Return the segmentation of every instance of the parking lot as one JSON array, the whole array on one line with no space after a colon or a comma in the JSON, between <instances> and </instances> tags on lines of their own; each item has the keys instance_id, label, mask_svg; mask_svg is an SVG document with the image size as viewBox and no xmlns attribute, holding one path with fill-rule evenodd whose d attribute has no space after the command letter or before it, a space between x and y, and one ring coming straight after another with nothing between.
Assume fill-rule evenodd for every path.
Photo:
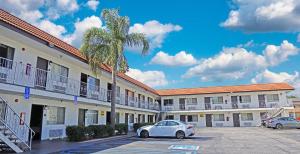
<instances>
[{"instance_id":1,"label":"parking lot","mask_svg":"<svg viewBox=\"0 0 300 154\"><path fill-rule=\"evenodd\" d=\"M119 154L148 153L182 153L191 152L193 151L175 150L167 149L172 145L191 145L200 146L196 153L231 153L229 154L238 153L287 153L300 153L300 129L276 130L265 128L202 128L196 130L196 136L181 140L172 138L152 138L142 139L137 137L125 138L127 139L112 140L108 142L98 143L93 144L63 151L63 153L90 153L94 152L98 153Z\"/></svg>"}]
</instances>

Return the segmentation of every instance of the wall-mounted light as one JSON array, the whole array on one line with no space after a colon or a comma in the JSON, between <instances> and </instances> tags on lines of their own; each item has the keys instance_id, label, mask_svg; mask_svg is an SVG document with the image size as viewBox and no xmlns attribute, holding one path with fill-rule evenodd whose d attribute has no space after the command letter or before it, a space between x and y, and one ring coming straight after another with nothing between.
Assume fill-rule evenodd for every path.
<instances>
[{"instance_id":1,"label":"wall-mounted light","mask_svg":"<svg viewBox=\"0 0 300 154\"><path fill-rule=\"evenodd\" d=\"M55 45L51 42L48 42L48 46L51 48L55 47L53 46Z\"/></svg>"}]
</instances>

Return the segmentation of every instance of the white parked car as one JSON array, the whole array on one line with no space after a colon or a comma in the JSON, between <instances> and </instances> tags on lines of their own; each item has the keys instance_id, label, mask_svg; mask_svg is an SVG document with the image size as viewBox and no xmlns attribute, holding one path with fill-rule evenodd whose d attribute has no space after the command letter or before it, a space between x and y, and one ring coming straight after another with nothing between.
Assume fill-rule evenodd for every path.
<instances>
[{"instance_id":1,"label":"white parked car","mask_svg":"<svg viewBox=\"0 0 300 154\"><path fill-rule=\"evenodd\" d=\"M137 130L137 135L140 137L146 138L149 137L175 137L179 139L185 138L185 137L194 135L194 127L195 126L186 124L180 121L174 120L164 120L159 122L154 125L143 126Z\"/></svg>"}]
</instances>

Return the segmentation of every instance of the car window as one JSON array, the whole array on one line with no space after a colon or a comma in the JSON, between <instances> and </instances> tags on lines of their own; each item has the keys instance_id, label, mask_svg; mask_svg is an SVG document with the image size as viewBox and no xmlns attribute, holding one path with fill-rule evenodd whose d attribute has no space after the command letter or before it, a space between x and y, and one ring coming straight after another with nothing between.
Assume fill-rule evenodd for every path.
<instances>
[{"instance_id":1,"label":"car window","mask_svg":"<svg viewBox=\"0 0 300 154\"><path fill-rule=\"evenodd\" d=\"M285 121L289 120L285 117L281 118L278 119L284 121Z\"/></svg>"},{"instance_id":2,"label":"car window","mask_svg":"<svg viewBox=\"0 0 300 154\"><path fill-rule=\"evenodd\" d=\"M296 119L292 118L287 119L290 121L294 121Z\"/></svg>"},{"instance_id":3,"label":"car window","mask_svg":"<svg viewBox=\"0 0 300 154\"><path fill-rule=\"evenodd\" d=\"M174 126L179 125L179 123L172 121L168 121L167 124L167 126Z\"/></svg>"},{"instance_id":4,"label":"car window","mask_svg":"<svg viewBox=\"0 0 300 154\"><path fill-rule=\"evenodd\" d=\"M166 123L166 121L163 121L159 122L155 125L158 126L166 126L167 121Z\"/></svg>"}]
</instances>

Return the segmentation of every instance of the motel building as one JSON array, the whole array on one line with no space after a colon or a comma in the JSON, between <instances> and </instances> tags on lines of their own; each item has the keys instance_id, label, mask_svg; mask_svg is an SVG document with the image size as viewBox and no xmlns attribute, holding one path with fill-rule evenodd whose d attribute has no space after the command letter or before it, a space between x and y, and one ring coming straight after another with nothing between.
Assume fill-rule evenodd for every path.
<instances>
[{"instance_id":1,"label":"motel building","mask_svg":"<svg viewBox=\"0 0 300 154\"><path fill-rule=\"evenodd\" d=\"M260 126L262 119L266 119L267 117L286 116L294 116L294 111L293 102L287 98L287 94L293 90L293 87L285 83L274 83L272 84L258 84L234 86L225 86L215 87L199 88L177 89L161 90L157 90L161 100L161 114L166 119L175 119L189 123L199 127L243 127Z\"/></svg>"},{"instance_id":2,"label":"motel building","mask_svg":"<svg viewBox=\"0 0 300 154\"><path fill-rule=\"evenodd\" d=\"M7 146L18 152L30 149L32 140L42 140L66 137L65 130L68 125L104 125L110 123L111 79L111 72L109 67L105 66L101 67L99 75L92 73L85 59L76 48L24 21L0 9L0 150ZM162 90L156 90L124 74L119 73L117 79L116 123L126 123L131 131L134 123L151 123L163 119L174 119L184 121L199 127L217 127L234 126L238 127L247 126L258 126L263 118L270 116L290 116L294 110L293 104L287 98L287 94L295 89L286 83L258 84L250 85L218 87Z\"/></svg>"}]
</instances>

